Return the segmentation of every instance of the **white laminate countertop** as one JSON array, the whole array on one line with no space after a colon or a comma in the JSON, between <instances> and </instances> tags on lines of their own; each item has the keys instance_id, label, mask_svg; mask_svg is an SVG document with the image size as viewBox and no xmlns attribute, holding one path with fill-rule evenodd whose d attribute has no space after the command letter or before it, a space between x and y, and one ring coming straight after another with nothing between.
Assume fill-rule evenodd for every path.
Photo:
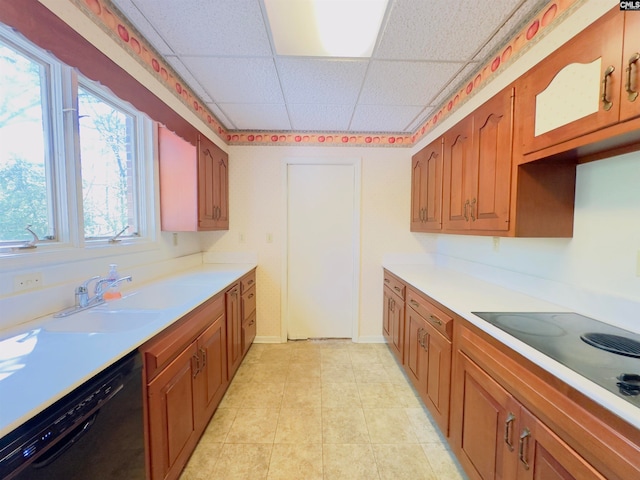
<instances>
[{"instance_id":1,"label":"white laminate countertop","mask_svg":"<svg viewBox=\"0 0 640 480\"><path fill-rule=\"evenodd\" d=\"M508 289L446 267L433 264L420 265L398 264L384 264L384 268L470 322L571 386L582 392L604 407L636 427L640 429L640 409L570 369L475 315L471 312L559 312L570 311L565 307Z\"/></svg>"},{"instance_id":2,"label":"white laminate countertop","mask_svg":"<svg viewBox=\"0 0 640 480\"><path fill-rule=\"evenodd\" d=\"M197 268L186 270L127 292L122 298L67 317L55 318L51 315L5 330L0 330L0 438L8 433L163 330L190 311L227 287L254 268L256 264L205 264Z\"/></svg>"}]
</instances>

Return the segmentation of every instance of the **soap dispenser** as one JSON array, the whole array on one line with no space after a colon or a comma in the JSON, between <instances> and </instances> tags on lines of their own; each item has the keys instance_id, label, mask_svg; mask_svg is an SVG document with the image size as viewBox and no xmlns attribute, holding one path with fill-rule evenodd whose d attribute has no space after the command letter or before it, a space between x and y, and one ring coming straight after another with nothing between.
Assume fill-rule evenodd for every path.
<instances>
[{"instance_id":1,"label":"soap dispenser","mask_svg":"<svg viewBox=\"0 0 640 480\"><path fill-rule=\"evenodd\" d=\"M119 285L114 285L107 289L103 294L103 298L105 301L117 299L121 298L122 296ZM110 264L108 274L106 278L110 283L114 282L120 278L118 273L116 264Z\"/></svg>"}]
</instances>

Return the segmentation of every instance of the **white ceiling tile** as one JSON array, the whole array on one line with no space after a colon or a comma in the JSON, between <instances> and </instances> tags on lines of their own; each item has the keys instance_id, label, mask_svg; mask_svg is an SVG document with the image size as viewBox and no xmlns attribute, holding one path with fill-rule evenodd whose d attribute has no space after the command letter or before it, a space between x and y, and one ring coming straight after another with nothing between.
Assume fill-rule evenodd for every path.
<instances>
[{"instance_id":1,"label":"white ceiling tile","mask_svg":"<svg viewBox=\"0 0 640 480\"><path fill-rule=\"evenodd\" d=\"M153 26L134 4L132 0L112 0L115 5L131 22L142 35L160 54L165 55L174 53L169 45L166 43Z\"/></svg>"},{"instance_id":2,"label":"white ceiling tile","mask_svg":"<svg viewBox=\"0 0 640 480\"><path fill-rule=\"evenodd\" d=\"M358 131L375 132L403 132L407 131L407 127L423 109L425 107L419 106L404 106L382 105L357 105L350 127L350 129Z\"/></svg>"},{"instance_id":3,"label":"white ceiling tile","mask_svg":"<svg viewBox=\"0 0 640 480\"><path fill-rule=\"evenodd\" d=\"M372 61L368 71L363 89L360 96L359 102L363 104L398 105L425 105L450 81L452 76L461 68L462 64L452 63L406 62L386 61Z\"/></svg>"},{"instance_id":4,"label":"white ceiling tile","mask_svg":"<svg viewBox=\"0 0 640 480\"><path fill-rule=\"evenodd\" d=\"M286 101L292 103L350 104L356 102L363 82L367 67L367 61L359 60L334 60L286 57L277 59L277 67Z\"/></svg>"},{"instance_id":5,"label":"white ceiling tile","mask_svg":"<svg viewBox=\"0 0 640 480\"><path fill-rule=\"evenodd\" d=\"M428 120L431 115L435 113L437 107L430 106L426 106L424 111L420 113L408 127L407 131L411 132L415 132L419 128Z\"/></svg>"},{"instance_id":6,"label":"white ceiling tile","mask_svg":"<svg viewBox=\"0 0 640 480\"><path fill-rule=\"evenodd\" d=\"M444 102L449 100L449 98L467 83L468 79L472 78L472 77L481 66L479 63L469 63L458 73L455 76L454 81L447 83L434 99L429 102L431 104L438 107Z\"/></svg>"},{"instance_id":7,"label":"white ceiling tile","mask_svg":"<svg viewBox=\"0 0 640 480\"><path fill-rule=\"evenodd\" d=\"M348 130L350 120L353 113L353 106L348 105L289 104L288 108L293 130L310 131L344 131Z\"/></svg>"},{"instance_id":8,"label":"white ceiling tile","mask_svg":"<svg viewBox=\"0 0 640 480\"><path fill-rule=\"evenodd\" d=\"M171 66L201 100L206 103L212 102L210 95L206 92L199 82L182 62L180 59L174 56L166 56L165 58Z\"/></svg>"},{"instance_id":9,"label":"white ceiling tile","mask_svg":"<svg viewBox=\"0 0 640 480\"><path fill-rule=\"evenodd\" d=\"M291 130L291 125L288 117L286 108L284 104L236 104L232 103L226 104L218 104L225 114L239 130Z\"/></svg>"},{"instance_id":10,"label":"white ceiling tile","mask_svg":"<svg viewBox=\"0 0 640 480\"><path fill-rule=\"evenodd\" d=\"M458 0L453 2L449 0L395 0L379 44L374 54L374 58L389 59L412 59L462 61L469 60L479 47L511 13L522 0L493 0L489 3L475 0Z\"/></svg>"},{"instance_id":11,"label":"white ceiling tile","mask_svg":"<svg viewBox=\"0 0 640 480\"><path fill-rule=\"evenodd\" d=\"M182 57L183 62L195 76L199 79L202 86L209 94L214 101L225 103L267 103L275 104L284 102L274 63L271 58L258 58L198 57Z\"/></svg>"},{"instance_id":12,"label":"white ceiling tile","mask_svg":"<svg viewBox=\"0 0 640 480\"><path fill-rule=\"evenodd\" d=\"M271 47L258 0L191 0L187 1L165 0L132 0L145 17L154 25L157 31L176 54L203 55L272 55Z\"/></svg>"},{"instance_id":13,"label":"white ceiling tile","mask_svg":"<svg viewBox=\"0 0 640 480\"><path fill-rule=\"evenodd\" d=\"M474 56L474 60L484 63L488 60L488 56L510 39L512 35L516 35L525 26L529 19L548 3L548 0L527 0L521 8L514 13L512 17L508 20L478 53Z\"/></svg>"},{"instance_id":14,"label":"white ceiling tile","mask_svg":"<svg viewBox=\"0 0 640 480\"><path fill-rule=\"evenodd\" d=\"M221 122L224 127L228 129L238 129L233 123L226 115L218 106L217 104L213 103L207 103L207 105L219 122Z\"/></svg>"}]
</instances>

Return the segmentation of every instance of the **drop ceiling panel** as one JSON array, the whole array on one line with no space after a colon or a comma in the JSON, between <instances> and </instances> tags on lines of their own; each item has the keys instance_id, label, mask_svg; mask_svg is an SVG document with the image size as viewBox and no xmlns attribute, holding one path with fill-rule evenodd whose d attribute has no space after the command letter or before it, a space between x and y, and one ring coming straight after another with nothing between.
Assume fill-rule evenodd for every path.
<instances>
[{"instance_id":1,"label":"drop ceiling panel","mask_svg":"<svg viewBox=\"0 0 640 480\"><path fill-rule=\"evenodd\" d=\"M234 130L238 128L234 124L226 115L217 104L213 103L207 103L207 105L215 116L224 127L231 130Z\"/></svg>"},{"instance_id":2,"label":"drop ceiling panel","mask_svg":"<svg viewBox=\"0 0 640 480\"><path fill-rule=\"evenodd\" d=\"M363 105L357 105L354 116L350 126L352 130L370 132L409 132L407 128L412 122L423 110L423 106Z\"/></svg>"},{"instance_id":3,"label":"drop ceiling panel","mask_svg":"<svg viewBox=\"0 0 640 480\"><path fill-rule=\"evenodd\" d=\"M272 53L259 1L255 0L191 0L187 1L151 0L131 0L162 37L175 53L189 55L271 55Z\"/></svg>"},{"instance_id":4,"label":"drop ceiling panel","mask_svg":"<svg viewBox=\"0 0 640 480\"><path fill-rule=\"evenodd\" d=\"M191 88L196 95L198 95L203 102L208 103L213 101L208 92L204 89L200 83L178 57L172 56L166 56L166 59L171 66L179 75Z\"/></svg>"},{"instance_id":5,"label":"drop ceiling panel","mask_svg":"<svg viewBox=\"0 0 640 480\"><path fill-rule=\"evenodd\" d=\"M363 104L394 105L425 105L450 81L452 76L461 68L462 64L452 63L437 63L390 61L372 61L368 71L359 102Z\"/></svg>"},{"instance_id":6,"label":"drop ceiling panel","mask_svg":"<svg viewBox=\"0 0 640 480\"><path fill-rule=\"evenodd\" d=\"M462 61L470 60L475 53L511 14L514 9L523 0L493 0L489 3L475 0L432 0L428 1L418 0L395 0L377 50L374 57L384 59L412 59Z\"/></svg>"},{"instance_id":7,"label":"drop ceiling panel","mask_svg":"<svg viewBox=\"0 0 640 480\"><path fill-rule=\"evenodd\" d=\"M236 129L243 130L291 130L291 125L288 117L286 108L284 104L247 104L221 103L220 108L233 123Z\"/></svg>"},{"instance_id":8,"label":"drop ceiling panel","mask_svg":"<svg viewBox=\"0 0 640 480\"><path fill-rule=\"evenodd\" d=\"M284 103L283 97L273 59L269 58L241 58L219 57L185 57L181 59L196 78L200 79L201 84L215 102L228 103L248 103L265 104Z\"/></svg>"},{"instance_id":9,"label":"drop ceiling panel","mask_svg":"<svg viewBox=\"0 0 640 480\"><path fill-rule=\"evenodd\" d=\"M353 113L353 106L349 105L290 104L288 107L292 125L294 130L309 131L347 131L351 117Z\"/></svg>"},{"instance_id":10,"label":"drop ceiling panel","mask_svg":"<svg viewBox=\"0 0 640 480\"><path fill-rule=\"evenodd\" d=\"M137 7L132 0L114 0L113 2L116 6L144 36L154 47L160 54L165 55L174 53L154 27Z\"/></svg>"},{"instance_id":11,"label":"drop ceiling panel","mask_svg":"<svg viewBox=\"0 0 640 480\"><path fill-rule=\"evenodd\" d=\"M293 103L348 104L355 104L365 76L368 61L362 60L330 60L303 58L286 57L277 59L277 67L286 101Z\"/></svg>"}]
</instances>

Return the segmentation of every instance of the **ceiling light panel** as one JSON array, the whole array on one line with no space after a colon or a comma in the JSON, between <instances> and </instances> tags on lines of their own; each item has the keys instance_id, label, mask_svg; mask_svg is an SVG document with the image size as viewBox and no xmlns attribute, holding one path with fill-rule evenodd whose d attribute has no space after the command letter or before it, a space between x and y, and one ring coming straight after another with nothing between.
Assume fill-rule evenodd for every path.
<instances>
[{"instance_id":1,"label":"ceiling light panel","mask_svg":"<svg viewBox=\"0 0 640 480\"><path fill-rule=\"evenodd\" d=\"M280 55L301 56L370 57L374 47L388 0L264 0L265 7L276 52Z\"/></svg>"}]
</instances>

